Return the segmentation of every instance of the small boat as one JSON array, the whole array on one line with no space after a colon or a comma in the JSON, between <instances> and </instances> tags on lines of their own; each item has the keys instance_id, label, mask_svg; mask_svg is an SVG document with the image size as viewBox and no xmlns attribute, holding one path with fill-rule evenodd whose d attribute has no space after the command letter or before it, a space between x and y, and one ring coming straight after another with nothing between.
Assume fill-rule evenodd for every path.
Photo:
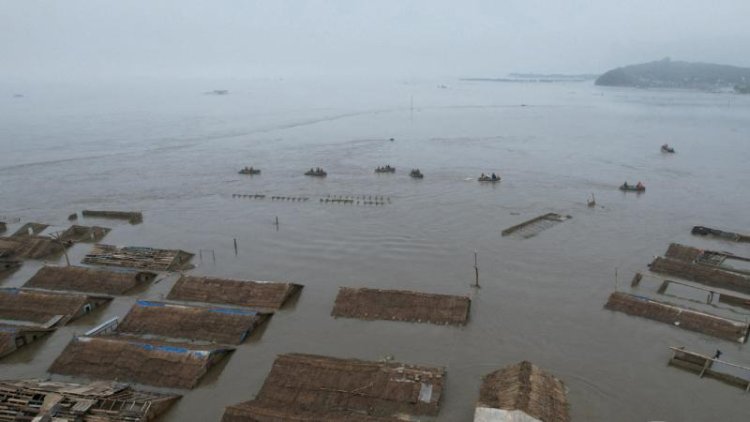
<instances>
[{"instance_id":1,"label":"small boat","mask_svg":"<svg viewBox=\"0 0 750 422\"><path fill-rule=\"evenodd\" d=\"M390 166L391 165L385 165L387 166L378 167L375 169L375 173L395 173L396 169L395 168Z\"/></svg>"},{"instance_id":2,"label":"small boat","mask_svg":"<svg viewBox=\"0 0 750 422\"><path fill-rule=\"evenodd\" d=\"M477 178L478 182L491 183L501 182L501 177L495 175L489 176L482 174L478 179Z\"/></svg>"},{"instance_id":3,"label":"small boat","mask_svg":"<svg viewBox=\"0 0 750 422\"><path fill-rule=\"evenodd\" d=\"M410 173L410 177L422 179L424 176L419 169L412 169Z\"/></svg>"},{"instance_id":4,"label":"small boat","mask_svg":"<svg viewBox=\"0 0 750 422\"><path fill-rule=\"evenodd\" d=\"M674 148L671 147L667 144L665 144L661 146L661 152L668 153L675 153L675 152Z\"/></svg>"},{"instance_id":5,"label":"small boat","mask_svg":"<svg viewBox=\"0 0 750 422\"><path fill-rule=\"evenodd\" d=\"M643 186L640 182L636 185L630 185L626 183L625 183L619 187L620 190L628 192L645 192L646 189L644 185Z\"/></svg>"},{"instance_id":6,"label":"small boat","mask_svg":"<svg viewBox=\"0 0 750 422\"><path fill-rule=\"evenodd\" d=\"M242 169L238 172L239 174L248 175L257 175L261 173L261 169L255 169L255 168L251 166L252 167L246 167Z\"/></svg>"},{"instance_id":7,"label":"small boat","mask_svg":"<svg viewBox=\"0 0 750 422\"><path fill-rule=\"evenodd\" d=\"M316 177L326 177L327 173L321 168L318 168L312 169L312 167L309 171L305 172L306 177L307 176Z\"/></svg>"}]
</instances>

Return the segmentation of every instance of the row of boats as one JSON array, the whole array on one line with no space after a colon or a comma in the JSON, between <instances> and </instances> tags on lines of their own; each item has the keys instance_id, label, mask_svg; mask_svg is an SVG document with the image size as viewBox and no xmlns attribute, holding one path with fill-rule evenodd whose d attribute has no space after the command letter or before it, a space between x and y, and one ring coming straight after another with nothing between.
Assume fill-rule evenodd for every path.
<instances>
[{"instance_id":1,"label":"row of boats","mask_svg":"<svg viewBox=\"0 0 750 422\"><path fill-rule=\"evenodd\" d=\"M495 183L501 181L501 177L493 173L489 175L482 173L477 180L484 183ZM318 166L317 168L312 168L303 174L307 176L316 177L326 177L328 173ZM396 168L389 165L380 166L375 169L375 173L379 174L396 173ZM249 167L245 167L239 171L239 174L248 175L257 175L261 174L261 170L251 166ZM425 177L424 176L420 169L412 169L409 173L409 177L421 179Z\"/></svg>"}]
</instances>

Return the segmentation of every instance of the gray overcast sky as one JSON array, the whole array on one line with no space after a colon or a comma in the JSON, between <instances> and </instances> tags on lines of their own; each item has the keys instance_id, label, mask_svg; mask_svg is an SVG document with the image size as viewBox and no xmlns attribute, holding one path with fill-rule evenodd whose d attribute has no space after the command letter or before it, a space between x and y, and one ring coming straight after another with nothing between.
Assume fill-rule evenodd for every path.
<instances>
[{"instance_id":1,"label":"gray overcast sky","mask_svg":"<svg viewBox=\"0 0 750 422\"><path fill-rule=\"evenodd\" d=\"M297 75L345 75L415 77L500 76L509 71L561 72L602 72L612 67L670 57L678 59L750 66L750 0L487 0L465 1L350 0L308 1L267 0L0 0L0 78L78 79L96 75L100 77L158 76L173 77L291 77Z\"/></svg>"}]
</instances>

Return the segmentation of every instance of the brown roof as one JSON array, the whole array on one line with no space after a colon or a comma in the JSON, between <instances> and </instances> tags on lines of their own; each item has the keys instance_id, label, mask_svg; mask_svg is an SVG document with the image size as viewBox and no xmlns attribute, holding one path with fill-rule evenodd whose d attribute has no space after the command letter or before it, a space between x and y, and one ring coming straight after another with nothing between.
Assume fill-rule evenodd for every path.
<instances>
[{"instance_id":1,"label":"brown roof","mask_svg":"<svg viewBox=\"0 0 750 422\"><path fill-rule=\"evenodd\" d=\"M301 290L302 286L298 284L279 282L251 281L188 276L183 275L174 286L166 299L175 300L212 303L271 309L280 309L285 302Z\"/></svg>"},{"instance_id":2,"label":"brown roof","mask_svg":"<svg viewBox=\"0 0 750 422\"><path fill-rule=\"evenodd\" d=\"M400 414L437 416L445 382L445 372L444 368L415 366L392 362L371 362L352 359L344 359L302 354L285 354L277 357L272 368L255 400L228 407L223 421L252 421L287 420L285 415L291 415L301 420L346 420L346 414L352 415L349 420L369 420L360 418L364 416L387 418ZM268 416L268 412L277 412L284 415L277 420Z\"/></svg>"},{"instance_id":3,"label":"brown roof","mask_svg":"<svg viewBox=\"0 0 750 422\"><path fill-rule=\"evenodd\" d=\"M291 408L284 406L277 406L265 404L255 401L249 401L226 407L222 422L278 422L282 421L287 422L402 422L409 419L390 417L379 417L351 411L340 410L318 411L308 411L297 408Z\"/></svg>"},{"instance_id":4,"label":"brown roof","mask_svg":"<svg viewBox=\"0 0 750 422\"><path fill-rule=\"evenodd\" d=\"M665 257L691 262L695 260L700 256L703 251L699 249L674 243L671 243L665 255Z\"/></svg>"},{"instance_id":5,"label":"brown roof","mask_svg":"<svg viewBox=\"0 0 750 422\"><path fill-rule=\"evenodd\" d=\"M112 298L100 296L92 296L74 293L53 292L29 289L7 288L0 290L0 319L26 321L41 324L51 323L57 318L61 318L53 325L63 325L69 321L85 314L99 306L109 302Z\"/></svg>"},{"instance_id":6,"label":"brown roof","mask_svg":"<svg viewBox=\"0 0 750 422\"><path fill-rule=\"evenodd\" d=\"M90 226L72 225L60 235L60 239L67 241L78 242L98 242L111 231L111 229L97 226Z\"/></svg>"},{"instance_id":7,"label":"brown roof","mask_svg":"<svg viewBox=\"0 0 750 422\"><path fill-rule=\"evenodd\" d=\"M40 223L30 222L25 224L21 227L15 232L10 236L14 237L25 237L34 236L45 230L50 225Z\"/></svg>"},{"instance_id":8,"label":"brown roof","mask_svg":"<svg viewBox=\"0 0 750 422\"><path fill-rule=\"evenodd\" d=\"M153 419L163 412L180 397L179 395L167 394L135 390L124 384L97 382L83 385L79 384L45 381L31 379L29 380L16 380L0 381L0 397L7 399L0 402L0 410L4 411L3 415L13 415L11 419L0 418L4 420L35 420L46 416L68 421L146 422Z\"/></svg>"},{"instance_id":9,"label":"brown roof","mask_svg":"<svg viewBox=\"0 0 750 422\"><path fill-rule=\"evenodd\" d=\"M144 335L153 335L175 339L199 340L229 344L239 344L270 315L248 310L173 304L162 302L138 301L117 328L117 332Z\"/></svg>"},{"instance_id":10,"label":"brown roof","mask_svg":"<svg viewBox=\"0 0 750 422\"><path fill-rule=\"evenodd\" d=\"M0 358L10 354L17 350L17 349L30 343L45 335L54 331L54 329L46 329L37 327L33 327L14 325L0 324Z\"/></svg>"},{"instance_id":11,"label":"brown roof","mask_svg":"<svg viewBox=\"0 0 750 422\"><path fill-rule=\"evenodd\" d=\"M687 330L699 332L719 338L743 343L747 340L747 336L750 326L745 322L733 320L710 314L676 306L671 304L657 301L645 297L619 292L613 292L604 308L666 323Z\"/></svg>"},{"instance_id":12,"label":"brown roof","mask_svg":"<svg viewBox=\"0 0 750 422\"><path fill-rule=\"evenodd\" d=\"M560 380L527 361L523 361L517 364L507 366L484 377L480 392L478 407L486 407L511 411L519 410L534 418L544 422L567 422L571 421L566 395L566 388Z\"/></svg>"},{"instance_id":13,"label":"brown roof","mask_svg":"<svg viewBox=\"0 0 750 422\"><path fill-rule=\"evenodd\" d=\"M235 349L224 347L191 345L182 343L148 340L125 336L83 337L74 337L48 370L53 373L101 379L130 381L159 387L188 388L195 387L211 366Z\"/></svg>"},{"instance_id":14,"label":"brown roof","mask_svg":"<svg viewBox=\"0 0 750 422\"><path fill-rule=\"evenodd\" d=\"M72 266L57 267L53 266L44 266L23 286L53 290L63 290L107 294L122 295L142 284L150 282L156 277L155 273L142 271L122 270L113 270Z\"/></svg>"},{"instance_id":15,"label":"brown roof","mask_svg":"<svg viewBox=\"0 0 750 422\"><path fill-rule=\"evenodd\" d=\"M73 244L69 242L59 242L48 237L42 236L23 236L21 237L0 237L0 257L10 257L28 259L41 259L62 254L64 245L65 249Z\"/></svg>"},{"instance_id":16,"label":"brown roof","mask_svg":"<svg viewBox=\"0 0 750 422\"><path fill-rule=\"evenodd\" d=\"M661 273L670 275L714 287L729 289L747 294L750 294L750 277L743 275L734 273L710 266L676 259L657 257L650 265L650 270L657 273Z\"/></svg>"},{"instance_id":17,"label":"brown roof","mask_svg":"<svg viewBox=\"0 0 750 422\"><path fill-rule=\"evenodd\" d=\"M466 324L469 316L470 302L469 297L394 290L384 290L364 288L353 288L341 287L337 297L331 314L335 317L344 317L371 320L390 320L420 322L428 322L438 324Z\"/></svg>"},{"instance_id":18,"label":"brown roof","mask_svg":"<svg viewBox=\"0 0 750 422\"><path fill-rule=\"evenodd\" d=\"M162 271L177 271L188 267L193 254L180 250L175 250L159 249L147 247L119 247L110 245L96 244L90 253L85 256L82 262L88 264L110 266L115 266L147 270Z\"/></svg>"}]
</instances>

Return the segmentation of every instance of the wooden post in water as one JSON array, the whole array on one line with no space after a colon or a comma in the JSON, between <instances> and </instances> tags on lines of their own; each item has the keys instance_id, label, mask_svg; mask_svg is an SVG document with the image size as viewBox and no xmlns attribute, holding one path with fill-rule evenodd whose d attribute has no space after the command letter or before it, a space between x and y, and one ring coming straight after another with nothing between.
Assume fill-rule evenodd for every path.
<instances>
[{"instance_id":1,"label":"wooden post in water","mask_svg":"<svg viewBox=\"0 0 750 422\"><path fill-rule=\"evenodd\" d=\"M616 293L618 290L618 269L616 266L615 271L615 285L614 289Z\"/></svg>"},{"instance_id":2,"label":"wooden post in water","mask_svg":"<svg viewBox=\"0 0 750 422\"><path fill-rule=\"evenodd\" d=\"M478 259L477 254L477 250L475 250L474 253L474 259L475 279L475 283L473 287L480 288L479 281Z\"/></svg>"},{"instance_id":3,"label":"wooden post in water","mask_svg":"<svg viewBox=\"0 0 750 422\"><path fill-rule=\"evenodd\" d=\"M236 257L238 253L238 250L237 239L235 238L233 240L234 246L234 250Z\"/></svg>"}]
</instances>

